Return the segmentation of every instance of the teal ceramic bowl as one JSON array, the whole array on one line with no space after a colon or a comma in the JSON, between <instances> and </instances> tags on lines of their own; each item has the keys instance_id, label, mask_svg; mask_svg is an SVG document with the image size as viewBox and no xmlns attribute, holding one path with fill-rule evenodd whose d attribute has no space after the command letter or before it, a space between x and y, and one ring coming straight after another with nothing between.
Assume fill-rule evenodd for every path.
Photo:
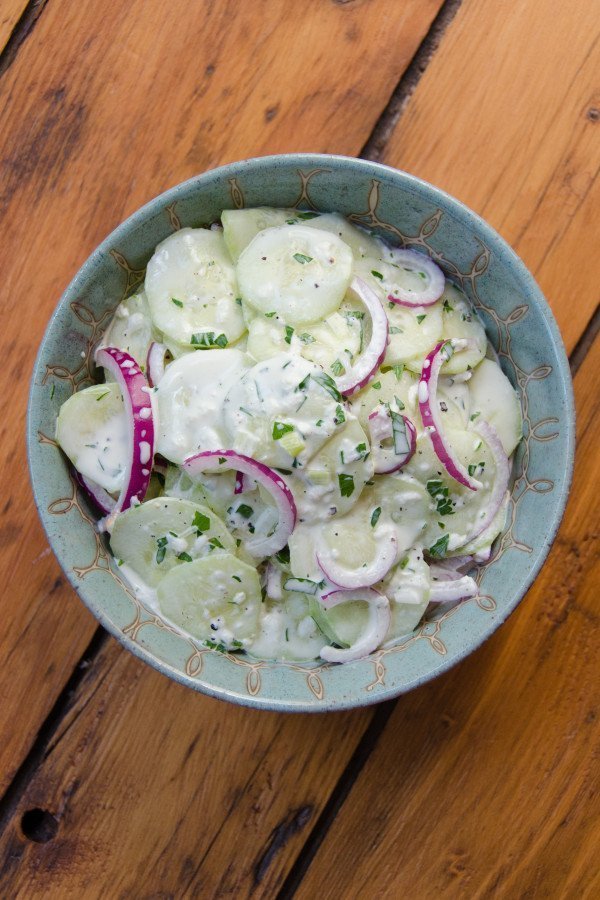
<instances>
[{"instance_id":1,"label":"teal ceramic bowl","mask_svg":"<svg viewBox=\"0 0 600 900\"><path fill-rule=\"evenodd\" d=\"M511 613L532 583L548 553L564 510L571 478L574 438L574 408L568 363L556 323L535 281L514 252L482 219L444 192L406 173L358 159L334 156L296 154L251 159L204 173L154 199L124 222L95 250L64 293L46 331L33 372L27 425L30 469L36 503L51 546L72 586L100 623L129 650L171 678L201 692L244 705L283 711L322 711L362 706L392 698L441 674L478 647ZM478 574L479 596L451 608L441 606L395 648L378 651L366 659L343 665L262 662L239 654L221 654L187 638L143 606L123 585L102 537L94 530L94 515L76 485L54 440L55 421L60 405L73 392L93 381L93 348L118 302L142 283L146 264L157 244L180 226L205 226L219 217L222 209L263 205L338 211L389 240L425 251L464 289L477 308L503 368L522 398L524 437L516 455L507 529L496 543L492 559Z\"/></svg>"}]
</instances>

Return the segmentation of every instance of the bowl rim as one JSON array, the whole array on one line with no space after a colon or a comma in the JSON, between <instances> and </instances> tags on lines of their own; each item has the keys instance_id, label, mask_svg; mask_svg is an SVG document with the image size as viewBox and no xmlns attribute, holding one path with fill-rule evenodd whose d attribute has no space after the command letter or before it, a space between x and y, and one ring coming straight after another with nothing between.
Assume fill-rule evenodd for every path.
<instances>
[{"instance_id":1,"label":"bowl rim","mask_svg":"<svg viewBox=\"0 0 600 900\"><path fill-rule=\"evenodd\" d=\"M283 712L330 712L365 707L398 697L450 670L484 644L516 609L535 580L547 558L563 518L573 478L575 443L575 402L569 362L562 336L547 300L529 269L509 244L491 225L464 203L444 190L410 173L379 162L337 154L298 152L251 157L207 170L175 185L147 201L113 229L89 255L63 291L48 321L35 358L28 396L26 419L26 438L28 467L34 502L50 547L68 581L93 617L126 649L164 675L202 694L251 708ZM46 522L46 513L38 496L32 450L37 441L37 427L33 406L38 385L35 378L46 343L65 300L85 282L98 263L131 229L144 222L157 206L168 206L205 180L239 176L244 170L271 164L313 168L336 164L376 177L378 173L394 179L401 185L410 186L440 199L461 227L471 227L484 234L490 248L514 270L542 314L550 332L567 401L564 424L566 449L565 476L553 508L553 520L540 545L537 560L515 593L511 603L499 610L491 626L465 647L442 659L424 675L415 675L405 683L367 694L340 697L320 702L262 697L215 686L186 675L123 633L108 617L101 606L84 595L82 583L65 567Z\"/></svg>"}]
</instances>

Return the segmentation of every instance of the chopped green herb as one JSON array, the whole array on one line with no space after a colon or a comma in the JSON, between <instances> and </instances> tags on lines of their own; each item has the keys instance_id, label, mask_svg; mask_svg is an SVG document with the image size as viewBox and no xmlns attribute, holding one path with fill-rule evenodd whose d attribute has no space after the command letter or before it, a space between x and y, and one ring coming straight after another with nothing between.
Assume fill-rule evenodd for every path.
<instances>
[{"instance_id":1,"label":"chopped green herb","mask_svg":"<svg viewBox=\"0 0 600 900\"><path fill-rule=\"evenodd\" d=\"M310 334L305 332L299 335L299 338L303 343L308 344L315 342L315 338Z\"/></svg>"},{"instance_id":2,"label":"chopped green herb","mask_svg":"<svg viewBox=\"0 0 600 900\"><path fill-rule=\"evenodd\" d=\"M310 263L313 259L313 258L304 254L298 253L294 253L293 257L298 263L303 264Z\"/></svg>"},{"instance_id":3,"label":"chopped green herb","mask_svg":"<svg viewBox=\"0 0 600 900\"><path fill-rule=\"evenodd\" d=\"M468 473L470 476L474 476L477 470L480 469L482 474L485 467L485 463L483 461L477 464L468 464Z\"/></svg>"},{"instance_id":4,"label":"chopped green herb","mask_svg":"<svg viewBox=\"0 0 600 900\"><path fill-rule=\"evenodd\" d=\"M191 345L200 348L212 348L216 347L225 348L228 344L228 340L225 334L220 334L216 337L214 332L202 332L193 334L191 338Z\"/></svg>"},{"instance_id":5,"label":"chopped green herb","mask_svg":"<svg viewBox=\"0 0 600 900\"><path fill-rule=\"evenodd\" d=\"M454 310L454 307L452 307L447 299L445 299L443 305L443 311L445 312L449 312Z\"/></svg>"},{"instance_id":6,"label":"chopped green herb","mask_svg":"<svg viewBox=\"0 0 600 900\"><path fill-rule=\"evenodd\" d=\"M285 630L285 638L286 642L289 642L289 630L287 627Z\"/></svg>"},{"instance_id":7,"label":"chopped green herb","mask_svg":"<svg viewBox=\"0 0 600 900\"><path fill-rule=\"evenodd\" d=\"M296 392L299 391L303 391L307 389L308 383L310 379L310 372L298 385L295 390Z\"/></svg>"},{"instance_id":8,"label":"chopped green herb","mask_svg":"<svg viewBox=\"0 0 600 900\"><path fill-rule=\"evenodd\" d=\"M209 530L211 526L210 519L209 517L197 511L196 512L192 521L192 525L197 531L198 535L199 535Z\"/></svg>"},{"instance_id":9,"label":"chopped green herb","mask_svg":"<svg viewBox=\"0 0 600 900\"><path fill-rule=\"evenodd\" d=\"M243 647L243 643L237 639L234 639L232 643L234 648L238 649ZM236 576L232 576L236 578L238 577ZM239 577L237 580L240 581Z\"/></svg>"},{"instance_id":10,"label":"chopped green herb","mask_svg":"<svg viewBox=\"0 0 600 900\"><path fill-rule=\"evenodd\" d=\"M264 313L265 317L270 318L274 317L276 314L276 312L274 311L270 311L272 312Z\"/></svg>"},{"instance_id":11,"label":"chopped green herb","mask_svg":"<svg viewBox=\"0 0 600 900\"><path fill-rule=\"evenodd\" d=\"M286 324L285 329L285 339L284 337L285 342L289 345L291 344L291 340L294 333L294 328Z\"/></svg>"},{"instance_id":12,"label":"chopped green herb","mask_svg":"<svg viewBox=\"0 0 600 900\"><path fill-rule=\"evenodd\" d=\"M237 305L238 304L240 307L242 304L242 299L241 297L237 297L235 301Z\"/></svg>"},{"instance_id":13,"label":"chopped green herb","mask_svg":"<svg viewBox=\"0 0 600 900\"><path fill-rule=\"evenodd\" d=\"M416 316L416 319L419 324L421 324L424 320L426 318L426 314L423 314Z\"/></svg>"},{"instance_id":14,"label":"chopped green herb","mask_svg":"<svg viewBox=\"0 0 600 900\"><path fill-rule=\"evenodd\" d=\"M345 374L346 370L344 366L340 360L336 359L333 364L331 364L330 368L334 376L338 377L338 376Z\"/></svg>"},{"instance_id":15,"label":"chopped green herb","mask_svg":"<svg viewBox=\"0 0 600 900\"><path fill-rule=\"evenodd\" d=\"M279 562L284 565L289 563L290 559L290 553L289 548L287 545L275 554L276 557Z\"/></svg>"},{"instance_id":16,"label":"chopped green herb","mask_svg":"<svg viewBox=\"0 0 600 900\"><path fill-rule=\"evenodd\" d=\"M177 299L172 297L171 300L173 304L180 308L182 308L184 304L183 303L183 302Z\"/></svg>"},{"instance_id":17,"label":"chopped green herb","mask_svg":"<svg viewBox=\"0 0 600 900\"><path fill-rule=\"evenodd\" d=\"M225 457L218 457L218 464L221 465L225 464L227 461Z\"/></svg>"},{"instance_id":18,"label":"chopped green herb","mask_svg":"<svg viewBox=\"0 0 600 900\"><path fill-rule=\"evenodd\" d=\"M390 334L399 334L404 332L405 331L401 328L397 326L390 326L389 329Z\"/></svg>"},{"instance_id":19,"label":"chopped green herb","mask_svg":"<svg viewBox=\"0 0 600 900\"><path fill-rule=\"evenodd\" d=\"M224 547L220 540L216 537L212 537L214 538L210 538L208 542L213 548L217 548L224 549Z\"/></svg>"},{"instance_id":20,"label":"chopped green herb","mask_svg":"<svg viewBox=\"0 0 600 900\"><path fill-rule=\"evenodd\" d=\"M54 396L55 392L55 386L56 385L52 384L50 395L50 399L52 400Z\"/></svg>"},{"instance_id":21,"label":"chopped green herb","mask_svg":"<svg viewBox=\"0 0 600 900\"><path fill-rule=\"evenodd\" d=\"M375 270L371 270L371 275L381 281L383 281L383 275L379 272Z\"/></svg>"},{"instance_id":22,"label":"chopped green herb","mask_svg":"<svg viewBox=\"0 0 600 900\"><path fill-rule=\"evenodd\" d=\"M333 379L327 373L323 372L318 375L314 376L314 380L330 394L334 400L341 401L342 397Z\"/></svg>"},{"instance_id":23,"label":"chopped green herb","mask_svg":"<svg viewBox=\"0 0 600 900\"><path fill-rule=\"evenodd\" d=\"M297 218L291 218L285 220L286 224L291 225L296 224L298 220Z\"/></svg>"},{"instance_id":24,"label":"chopped green herb","mask_svg":"<svg viewBox=\"0 0 600 900\"><path fill-rule=\"evenodd\" d=\"M312 219L318 217L319 213L315 212L307 211L305 212L298 212L297 215L299 219L306 220Z\"/></svg>"},{"instance_id":25,"label":"chopped green herb","mask_svg":"<svg viewBox=\"0 0 600 900\"><path fill-rule=\"evenodd\" d=\"M342 497L349 497L353 494L355 486L354 483L354 479L352 475L344 474L343 473L338 475L339 486Z\"/></svg>"},{"instance_id":26,"label":"chopped green herb","mask_svg":"<svg viewBox=\"0 0 600 900\"><path fill-rule=\"evenodd\" d=\"M336 413L334 419L334 423L337 425L343 424L346 420L344 409L340 404L336 408Z\"/></svg>"},{"instance_id":27,"label":"chopped green herb","mask_svg":"<svg viewBox=\"0 0 600 900\"><path fill-rule=\"evenodd\" d=\"M371 385L372 389L378 390L381 389L381 381L376 381L378 382L375 382Z\"/></svg>"},{"instance_id":28,"label":"chopped green herb","mask_svg":"<svg viewBox=\"0 0 600 900\"><path fill-rule=\"evenodd\" d=\"M276 421L273 423L272 436L274 440L280 440L283 435L291 432L294 430L293 426L286 423Z\"/></svg>"},{"instance_id":29,"label":"chopped green herb","mask_svg":"<svg viewBox=\"0 0 600 900\"><path fill-rule=\"evenodd\" d=\"M124 564L124 560L120 559L117 561L117 565L120 566L122 566Z\"/></svg>"},{"instance_id":30,"label":"chopped green herb","mask_svg":"<svg viewBox=\"0 0 600 900\"><path fill-rule=\"evenodd\" d=\"M253 413L251 412L246 408L242 406L239 406L241 412L242 412L249 417L253 417Z\"/></svg>"},{"instance_id":31,"label":"chopped green herb","mask_svg":"<svg viewBox=\"0 0 600 900\"><path fill-rule=\"evenodd\" d=\"M244 518L248 519L252 516L254 511L252 507L243 503L238 506L236 511Z\"/></svg>"},{"instance_id":32,"label":"chopped green herb","mask_svg":"<svg viewBox=\"0 0 600 900\"><path fill-rule=\"evenodd\" d=\"M190 562L192 561L192 557L186 552L185 551L177 555L178 559L183 561Z\"/></svg>"},{"instance_id":33,"label":"chopped green herb","mask_svg":"<svg viewBox=\"0 0 600 900\"><path fill-rule=\"evenodd\" d=\"M167 546L167 537L165 536L157 539L157 545L158 547L156 555L156 563L161 564L165 558Z\"/></svg>"},{"instance_id":34,"label":"chopped green herb","mask_svg":"<svg viewBox=\"0 0 600 900\"><path fill-rule=\"evenodd\" d=\"M362 455L367 453L367 450L366 443L364 442L358 444L355 448L355 449L357 453Z\"/></svg>"},{"instance_id":35,"label":"chopped green herb","mask_svg":"<svg viewBox=\"0 0 600 900\"><path fill-rule=\"evenodd\" d=\"M381 513L381 507L376 507L378 508L375 508L371 516L370 523L371 521L371 527L375 527L380 517Z\"/></svg>"},{"instance_id":36,"label":"chopped green herb","mask_svg":"<svg viewBox=\"0 0 600 900\"><path fill-rule=\"evenodd\" d=\"M209 649L213 649L221 653L226 653L227 649L222 642L217 643L208 639L203 642Z\"/></svg>"},{"instance_id":37,"label":"chopped green herb","mask_svg":"<svg viewBox=\"0 0 600 900\"><path fill-rule=\"evenodd\" d=\"M401 569L405 569L408 564L409 560L409 556L405 556L400 562L399 564Z\"/></svg>"},{"instance_id":38,"label":"chopped green herb","mask_svg":"<svg viewBox=\"0 0 600 900\"><path fill-rule=\"evenodd\" d=\"M315 424L316 427L320 427L324 424L324 420L323 419L319 419Z\"/></svg>"},{"instance_id":39,"label":"chopped green herb","mask_svg":"<svg viewBox=\"0 0 600 900\"><path fill-rule=\"evenodd\" d=\"M443 558L446 554L448 546L449 540L449 534L445 534L436 541L433 546L429 548L428 552L431 557L436 558Z\"/></svg>"},{"instance_id":40,"label":"chopped green herb","mask_svg":"<svg viewBox=\"0 0 600 900\"><path fill-rule=\"evenodd\" d=\"M397 396L396 397L396 394L394 398L397 406L400 411L405 409L405 405L401 399Z\"/></svg>"},{"instance_id":41,"label":"chopped green herb","mask_svg":"<svg viewBox=\"0 0 600 900\"><path fill-rule=\"evenodd\" d=\"M97 402L103 399L109 394L109 391L107 391L100 395L96 398L96 402Z\"/></svg>"},{"instance_id":42,"label":"chopped green herb","mask_svg":"<svg viewBox=\"0 0 600 900\"><path fill-rule=\"evenodd\" d=\"M479 410L478 412L476 412L470 416L470 421L475 421L475 420L480 414Z\"/></svg>"}]
</instances>

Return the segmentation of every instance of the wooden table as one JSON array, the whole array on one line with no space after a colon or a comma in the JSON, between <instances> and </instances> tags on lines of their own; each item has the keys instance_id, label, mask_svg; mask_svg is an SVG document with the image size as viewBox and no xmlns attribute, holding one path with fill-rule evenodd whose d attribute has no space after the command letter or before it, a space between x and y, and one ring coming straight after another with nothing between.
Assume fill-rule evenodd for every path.
<instances>
[{"instance_id":1,"label":"wooden table","mask_svg":"<svg viewBox=\"0 0 600 900\"><path fill-rule=\"evenodd\" d=\"M600 190L599 0L303 0L103 0L4 0L0 9L2 149L0 159L2 310L2 555L0 803L1 898L358 897L600 897L598 771L598 529L600 340L594 341L598 322ZM518 251L541 284L560 325L572 364L578 408L578 456L572 495L561 531L541 576L511 619L489 642L446 676L406 696L373 709L320 716L277 715L238 708L187 691L141 663L106 636L69 588L48 548L33 506L25 464L23 416L33 356L60 292L101 238L140 204L194 173L239 158L294 149L362 155L406 169L454 193L493 224Z\"/></svg>"}]
</instances>

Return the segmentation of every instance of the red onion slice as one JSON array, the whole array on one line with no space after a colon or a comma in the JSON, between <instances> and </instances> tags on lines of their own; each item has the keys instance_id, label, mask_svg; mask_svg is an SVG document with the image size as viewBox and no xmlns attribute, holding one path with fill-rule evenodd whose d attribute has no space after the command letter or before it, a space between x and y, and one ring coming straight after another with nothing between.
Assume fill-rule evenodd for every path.
<instances>
[{"instance_id":1,"label":"red onion slice","mask_svg":"<svg viewBox=\"0 0 600 900\"><path fill-rule=\"evenodd\" d=\"M388 598L379 592L371 588L366 588L361 590L347 591L334 591L322 597L321 602L326 609L330 609L338 605L349 602L361 601L369 603L369 618L366 630L356 642L347 649L340 649L329 646L324 646L320 652L321 658L329 662L347 662L363 658L375 650L384 640L389 628L391 616Z\"/></svg>"},{"instance_id":2,"label":"red onion slice","mask_svg":"<svg viewBox=\"0 0 600 900\"><path fill-rule=\"evenodd\" d=\"M433 305L442 296L445 286L445 276L441 269L427 256L417 251L406 249L392 249L393 264L412 271L423 272L426 276L426 285L424 290L419 292L401 288L397 288L396 295L388 295L388 300L399 305L411 308Z\"/></svg>"},{"instance_id":3,"label":"red onion slice","mask_svg":"<svg viewBox=\"0 0 600 900\"><path fill-rule=\"evenodd\" d=\"M377 556L370 565L350 570L338 563L330 549L324 548L317 551L316 556L317 563L325 576L333 585L346 590L368 587L382 580L396 562L398 553L397 538L391 529L381 528L377 532Z\"/></svg>"},{"instance_id":4,"label":"red onion slice","mask_svg":"<svg viewBox=\"0 0 600 900\"><path fill-rule=\"evenodd\" d=\"M245 492L247 489L245 481L245 477L243 473L237 470L235 477L235 481L234 494L238 495Z\"/></svg>"},{"instance_id":5,"label":"red onion slice","mask_svg":"<svg viewBox=\"0 0 600 900\"><path fill-rule=\"evenodd\" d=\"M389 474L402 468L413 456L416 450L417 434L415 426L409 418L381 404L369 415L368 424L372 457L376 474ZM384 447L382 442L387 439L393 440L393 446Z\"/></svg>"},{"instance_id":6,"label":"red onion slice","mask_svg":"<svg viewBox=\"0 0 600 900\"><path fill-rule=\"evenodd\" d=\"M153 463L155 436L153 413L148 382L135 360L130 354L113 347L107 347L96 350L96 363L110 372L121 389L128 426L128 451L123 487L116 503L109 515L98 523L99 529L110 531L117 515L121 512L142 502L148 488Z\"/></svg>"},{"instance_id":7,"label":"red onion slice","mask_svg":"<svg viewBox=\"0 0 600 900\"><path fill-rule=\"evenodd\" d=\"M282 588L282 569L270 560L266 569L266 587L267 595L272 599L280 601L283 597Z\"/></svg>"},{"instance_id":8,"label":"red onion slice","mask_svg":"<svg viewBox=\"0 0 600 900\"><path fill-rule=\"evenodd\" d=\"M474 429L484 440L493 455L496 470L494 483L491 495L487 504L485 516L478 522L474 529L466 538L465 544L469 543L480 535L492 522L503 502L507 491L510 475L510 464L496 430L490 423L483 421Z\"/></svg>"},{"instance_id":9,"label":"red onion slice","mask_svg":"<svg viewBox=\"0 0 600 900\"><path fill-rule=\"evenodd\" d=\"M447 580L433 581L431 585L431 590L428 602L439 603L469 598L477 595L478 591L477 583L469 575L465 575L459 578Z\"/></svg>"},{"instance_id":10,"label":"red onion slice","mask_svg":"<svg viewBox=\"0 0 600 900\"><path fill-rule=\"evenodd\" d=\"M351 283L350 287L366 308L371 318L372 326L371 338L368 344L353 366L343 375L335 379L338 390L346 397L358 391L368 383L383 361L387 347L388 335L388 320L380 300L372 289L363 281L356 276Z\"/></svg>"},{"instance_id":11,"label":"red onion slice","mask_svg":"<svg viewBox=\"0 0 600 900\"><path fill-rule=\"evenodd\" d=\"M164 375L165 369L165 355L168 349L163 343L153 342L150 345L147 356L146 371L149 385L153 387L157 386Z\"/></svg>"},{"instance_id":12,"label":"red onion slice","mask_svg":"<svg viewBox=\"0 0 600 900\"><path fill-rule=\"evenodd\" d=\"M103 488L91 479L74 469L75 478L89 498L104 515L110 514L113 510L116 504L115 499Z\"/></svg>"},{"instance_id":13,"label":"red onion slice","mask_svg":"<svg viewBox=\"0 0 600 900\"><path fill-rule=\"evenodd\" d=\"M184 461L183 467L190 476L198 475L207 470L225 471L233 469L253 479L267 490L274 500L279 516L278 524L273 534L269 536L256 536L246 542L245 547L252 556L270 556L284 547L295 526L297 513L293 496L282 477L276 472L259 461L231 450L217 450L215 451L205 451L190 457Z\"/></svg>"},{"instance_id":14,"label":"red onion slice","mask_svg":"<svg viewBox=\"0 0 600 900\"><path fill-rule=\"evenodd\" d=\"M454 351L455 344L462 348L462 343L451 341L442 341L435 346L425 359L418 387L418 396L419 406L424 427L431 440L434 451L450 476L458 482L471 490L475 491L482 487L482 483L470 476L467 470L455 454L449 442L445 439L439 409L437 394L438 380L441 367Z\"/></svg>"}]
</instances>

